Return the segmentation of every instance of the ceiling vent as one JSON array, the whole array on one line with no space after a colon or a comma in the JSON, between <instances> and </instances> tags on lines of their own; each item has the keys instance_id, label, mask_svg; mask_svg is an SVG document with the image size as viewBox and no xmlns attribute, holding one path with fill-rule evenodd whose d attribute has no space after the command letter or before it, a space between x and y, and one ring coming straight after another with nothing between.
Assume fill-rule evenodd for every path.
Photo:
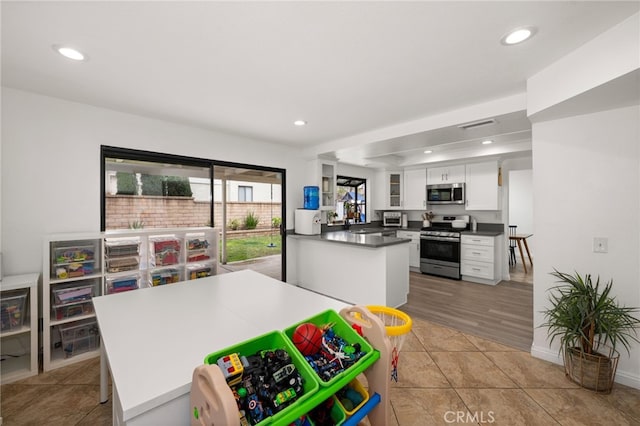
<instances>
[{"instance_id":1,"label":"ceiling vent","mask_svg":"<svg viewBox=\"0 0 640 426\"><path fill-rule=\"evenodd\" d=\"M479 127L496 123L496 120L492 118L493 119L489 119L473 122L460 125L458 127L463 130L467 130L467 129Z\"/></svg>"}]
</instances>

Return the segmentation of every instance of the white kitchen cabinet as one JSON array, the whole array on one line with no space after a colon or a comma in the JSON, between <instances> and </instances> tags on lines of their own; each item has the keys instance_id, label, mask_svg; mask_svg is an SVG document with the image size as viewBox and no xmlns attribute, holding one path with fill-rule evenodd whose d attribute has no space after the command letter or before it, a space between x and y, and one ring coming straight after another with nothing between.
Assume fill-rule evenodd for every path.
<instances>
[{"instance_id":1,"label":"white kitchen cabinet","mask_svg":"<svg viewBox=\"0 0 640 426\"><path fill-rule=\"evenodd\" d=\"M430 185L434 184L453 183L464 183L466 178L466 174L465 165L455 165L457 166L452 166L432 168L427 168L427 184Z\"/></svg>"},{"instance_id":2,"label":"white kitchen cabinet","mask_svg":"<svg viewBox=\"0 0 640 426\"><path fill-rule=\"evenodd\" d=\"M422 210L426 209L426 169L418 169L414 170L404 170L404 201L403 210Z\"/></svg>"},{"instance_id":3,"label":"white kitchen cabinet","mask_svg":"<svg viewBox=\"0 0 640 426\"><path fill-rule=\"evenodd\" d=\"M502 246L501 242L503 238L502 234L497 236L470 235L464 234L461 237L461 274L463 280L494 285L501 281L502 257Z\"/></svg>"},{"instance_id":4,"label":"white kitchen cabinet","mask_svg":"<svg viewBox=\"0 0 640 426\"><path fill-rule=\"evenodd\" d=\"M310 162L310 167L309 169L313 174L311 185L317 185L319 188L319 194L320 198L319 203L320 210L335 210L336 206L336 179L337 167L335 162L319 159L317 159Z\"/></svg>"},{"instance_id":5,"label":"white kitchen cabinet","mask_svg":"<svg viewBox=\"0 0 640 426\"><path fill-rule=\"evenodd\" d=\"M319 162L320 182L320 195L321 193L320 206L320 210L335 210L336 206L336 163L323 160Z\"/></svg>"},{"instance_id":6,"label":"white kitchen cabinet","mask_svg":"<svg viewBox=\"0 0 640 426\"><path fill-rule=\"evenodd\" d=\"M5 276L0 283L0 289L2 302L2 327L0 334L3 358L0 368L0 375L2 384L9 383L39 374L38 372L38 273L21 275Z\"/></svg>"},{"instance_id":7,"label":"white kitchen cabinet","mask_svg":"<svg viewBox=\"0 0 640 426\"><path fill-rule=\"evenodd\" d=\"M500 210L500 188L498 185L498 165L497 161L491 161L480 163L472 163L466 165L466 210Z\"/></svg>"},{"instance_id":8,"label":"white kitchen cabinet","mask_svg":"<svg viewBox=\"0 0 640 426\"><path fill-rule=\"evenodd\" d=\"M71 234L60 234L47 237L44 242L42 303L43 311L43 370L48 371L100 355L100 334L93 307L93 297L168 284L217 274L218 244L219 229L213 228L184 228L162 229L153 228L146 230L109 231L105 233Z\"/></svg>"},{"instance_id":9,"label":"white kitchen cabinet","mask_svg":"<svg viewBox=\"0 0 640 426\"><path fill-rule=\"evenodd\" d=\"M387 195L386 199L387 203L386 207L389 209L402 209L404 201L404 190L403 181L404 173L401 171L395 171L391 172L386 172L386 185Z\"/></svg>"},{"instance_id":10,"label":"white kitchen cabinet","mask_svg":"<svg viewBox=\"0 0 640 426\"><path fill-rule=\"evenodd\" d=\"M409 252L410 250L409 264L410 268L414 268L419 271L420 265L420 231L399 230L395 233L397 238L407 238L411 240L409 244L410 247Z\"/></svg>"},{"instance_id":11,"label":"white kitchen cabinet","mask_svg":"<svg viewBox=\"0 0 640 426\"><path fill-rule=\"evenodd\" d=\"M319 206L320 210L336 210L336 181L337 166L335 162L322 159L315 159L308 162L308 179L306 184L316 186L319 188Z\"/></svg>"}]
</instances>

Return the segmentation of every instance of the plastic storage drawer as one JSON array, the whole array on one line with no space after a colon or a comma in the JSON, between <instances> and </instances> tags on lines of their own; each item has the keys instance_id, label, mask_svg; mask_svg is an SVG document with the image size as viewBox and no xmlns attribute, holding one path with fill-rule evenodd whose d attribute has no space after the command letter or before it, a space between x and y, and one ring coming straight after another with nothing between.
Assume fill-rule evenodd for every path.
<instances>
[{"instance_id":1,"label":"plastic storage drawer","mask_svg":"<svg viewBox=\"0 0 640 426\"><path fill-rule=\"evenodd\" d=\"M61 320L78 316L93 314L94 310L92 301L88 301L86 302L76 303L64 305L53 305L52 308L53 314L53 318L57 320Z\"/></svg>"},{"instance_id":2,"label":"plastic storage drawer","mask_svg":"<svg viewBox=\"0 0 640 426\"><path fill-rule=\"evenodd\" d=\"M207 276L215 275L215 264L193 264L186 267L187 272L186 276L187 280L192 280L200 278L209 277Z\"/></svg>"},{"instance_id":3,"label":"plastic storage drawer","mask_svg":"<svg viewBox=\"0 0 640 426\"><path fill-rule=\"evenodd\" d=\"M22 327L26 313L28 290L24 289L3 292L0 300L1 322L1 331L9 331L18 329Z\"/></svg>"},{"instance_id":4,"label":"plastic storage drawer","mask_svg":"<svg viewBox=\"0 0 640 426\"><path fill-rule=\"evenodd\" d=\"M53 306L58 306L81 303L83 302L90 301L95 294L95 285L90 284L87 285L61 286L53 289L52 292Z\"/></svg>"},{"instance_id":5,"label":"plastic storage drawer","mask_svg":"<svg viewBox=\"0 0 640 426\"><path fill-rule=\"evenodd\" d=\"M80 277L90 275L95 273L96 263L94 246L69 246L65 247L58 247L53 250L52 271L51 276L60 279L64 279Z\"/></svg>"},{"instance_id":6,"label":"plastic storage drawer","mask_svg":"<svg viewBox=\"0 0 640 426\"><path fill-rule=\"evenodd\" d=\"M60 331L62 346L66 359L79 354L97 349L99 345L99 329L96 320L87 320L80 322L76 322L66 325L59 326Z\"/></svg>"},{"instance_id":7,"label":"plastic storage drawer","mask_svg":"<svg viewBox=\"0 0 640 426\"><path fill-rule=\"evenodd\" d=\"M128 276L113 278L107 278L106 283L106 294L111 294L123 292L138 289L140 280L139 276L135 275L136 276Z\"/></svg>"},{"instance_id":8,"label":"plastic storage drawer","mask_svg":"<svg viewBox=\"0 0 640 426\"><path fill-rule=\"evenodd\" d=\"M181 247L181 241L176 238L165 238L157 237L150 240L150 245L152 257L151 259L153 266L165 266L174 265L180 263Z\"/></svg>"},{"instance_id":9,"label":"plastic storage drawer","mask_svg":"<svg viewBox=\"0 0 640 426\"><path fill-rule=\"evenodd\" d=\"M151 270L149 274L151 286L157 286L175 283L182 281L183 272L182 268L166 268L162 269Z\"/></svg>"}]
</instances>

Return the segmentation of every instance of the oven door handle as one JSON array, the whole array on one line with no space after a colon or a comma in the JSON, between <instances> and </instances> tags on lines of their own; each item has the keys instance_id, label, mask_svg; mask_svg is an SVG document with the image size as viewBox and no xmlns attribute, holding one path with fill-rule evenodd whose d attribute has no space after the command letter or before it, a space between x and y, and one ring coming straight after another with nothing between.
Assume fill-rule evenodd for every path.
<instances>
[{"instance_id":1,"label":"oven door handle","mask_svg":"<svg viewBox=\"0 0 640 426\"><path fill-rule=\"evenodd\" d=\"M427 236L421 236L420 239L423 240L440 241L455 242L459 242L460 240L459 238L451 237L445 237Z\"/></svg>"}]
</instances>

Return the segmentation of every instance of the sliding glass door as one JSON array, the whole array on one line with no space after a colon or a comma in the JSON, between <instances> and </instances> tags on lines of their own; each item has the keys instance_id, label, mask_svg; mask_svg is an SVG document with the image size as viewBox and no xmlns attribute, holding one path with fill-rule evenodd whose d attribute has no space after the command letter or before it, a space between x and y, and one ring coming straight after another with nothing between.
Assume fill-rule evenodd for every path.
<instances>
[{"instance_id":1,"label":"sliding glass door","mask_svg":"<svg viewBox=\"0 0 640 426\"><path fill-rule=\"evenodd\" d=\"M228 272L246 269L251 269L280 280L284 280L284 249L283 223L284 215L284 170L263 168L257 166L229 164L214 164L213 194L214 226L221 229L220 266L221 272Z\"/></svg>"}]
</instances>

